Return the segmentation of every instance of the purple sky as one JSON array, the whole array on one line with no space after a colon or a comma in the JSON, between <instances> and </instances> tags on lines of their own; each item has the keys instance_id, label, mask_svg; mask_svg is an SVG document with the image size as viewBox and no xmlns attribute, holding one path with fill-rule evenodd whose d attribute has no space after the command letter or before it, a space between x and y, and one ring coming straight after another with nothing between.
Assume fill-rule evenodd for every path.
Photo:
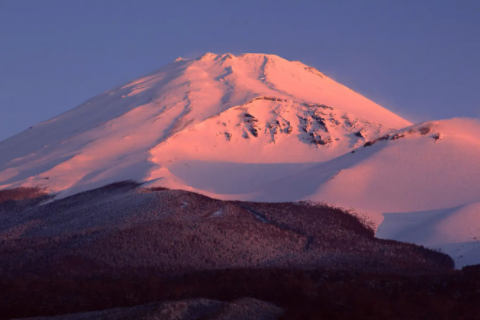
<instances>
[{"instance_id":1,"label":"purple sky","mask_svg":"<svg viewBox=\"0 0 480 320\"><path fill-rule=\"evenodd\" d=\"M164 65L179 56L191 58L207 52L240 54L246 52L273 53L290 60L299 60L320 70L336 80L389 109L414 122L458 116L480 117L479 95L480 91L480 0L429 0L309 1L228 1L80 0L57 1L49 0L0 0L0 141L33 125L67 111L99 93Z\"/></svg>"}]
</instances>

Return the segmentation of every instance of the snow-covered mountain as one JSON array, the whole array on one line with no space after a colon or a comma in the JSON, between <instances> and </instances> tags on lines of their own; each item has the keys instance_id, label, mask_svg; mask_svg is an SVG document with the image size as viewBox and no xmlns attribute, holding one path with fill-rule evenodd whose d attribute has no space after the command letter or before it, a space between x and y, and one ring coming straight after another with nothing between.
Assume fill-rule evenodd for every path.
<instances>
[{"instance_id":1,"label":"snow-covered mountain","mask_svg":"<svg viewBox=\"0 0 480 320\"><path fill-rule=\"evenodd\" d=\"M476 255L477 208L480 201L480 124L472 120L451 120L414 125L327 77L317 70L296 61L291 62L274 55L248 54L238 56L207 53L194 60L179 59L147 75L103 93L68 112L31 128L0 143L0 189L28 186L45 186L62 197L118 181L135 180L151 185L190 190L218 198L280 202L310 199L353 208L366 215L379 227L377 236L414 242L445 250L457 257L457 264L480 262L480 255ZM450 228L450 221L455 221L455 227Z\"/></svg>"},{"instance_id":2,"label":"snow-covered mountain","mask_svg":"<svg viewBox=\"0 0 480 320\"><path fill-rule=\"evenodd\" d=\"M265 201L274 201L280 198L287 200L311 199L353 208L365 214L378 226L377 237L392 239L415 243L442 250L454 258L458 268L464 265L480 263L480 121L469 119L453 119L426 123L408 127L367 143L353 151L331 161L322 163L307 171L277 182L265 191L259 191L255 199Z\"/></svg>"},{"instance_id":3,"label":"snow-covered mountain","mask_svg":"<svg viewBox=\"0 0 480 320\"><path fill-rule=\"evenodd\" d=\"M251 174L251 185L262 184L304 169L306 164L333 159L367 140L405 126L408 122L329 78L318 71L299 62L291 62L274 55L248 54L236 57L230 54L218 55L208 53L194 60L179 59L141 78L103 93L70 111L0 143L0 188L43 185L63 196L121 180L131 179L141 181L163 179L165 184L180 185L182 180L169 170L178 171L178 163L187 160L262 164L267 163L286 164L287 169L274 170L267 181L265 176L260 179ZM227 191L215 190L219 193L231 193Z\"/></svg>"}]
</instances>

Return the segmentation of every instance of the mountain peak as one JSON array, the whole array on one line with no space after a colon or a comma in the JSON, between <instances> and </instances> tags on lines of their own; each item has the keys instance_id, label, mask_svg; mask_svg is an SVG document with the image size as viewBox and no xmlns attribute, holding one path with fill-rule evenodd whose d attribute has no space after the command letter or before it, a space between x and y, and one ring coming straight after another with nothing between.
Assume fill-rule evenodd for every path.
<instances>
[{"instance_id":1,"label":"mountain peak","mask_svg":"<svg viewBox=\"0 0 480 320\"><path fill-rule=\"evenodd\" d=\"M212 60L218 57L217 56L217 55L213 53L208 52L206 53L205 53L196 59L199 61Z\"/></svg>"},{"instance_id":2,"label":"mountain peak","mask_svg":"<svg viewBox=\"0 0 480 320\"><path fill-rule=\"evenodd\" d=\"M445 219L446 215L458 217L462 221L449 238L466 244L474 235L468 229L474 223L480 199L478 123L461 120L427 123L413 126L406 120L329 78L315 68L296 61L289 61L274 55L249 53L240 55L206 53L197 59L187 60L181 58L155 71L98 95L72 110L23 132L0 143L0 189L23 187L46 187L59 198L120 181L132 180L147 185L194 191L217 198L262 201L293 201L309 199L362 210L378 226L386 216L388 224L378 227L384 237L403 239L429 246L434 245L456 252L465 248L442 243L443 235L433 238L423 236L450 224L453 219ZM422 216L417 220L418 232L400 235L394 225L399 215L404 216L403 225L408 229L417 213Z\"/></svg>"},{"instance_id":3,"label":"mountain peak","mask_svg":"<svg viewBox=\"0 0 480 320\"><path fill-rule=\"evenodd\" d=\"M0 143L0 188L43 185L65 195L89 189L111 182L130 179L140 181L161 180L172 186L187 187L176 174L178 163L184 160L223 161L253 163L309 163L328 160L347 152L369 139L374 139L392 130L402 128L410 123L331 79L314 68L269 54L250 53L239 55L206 53L196 59L186 60L181 58L151 73L101 94L70 111ZM267 179L280 178L295 171L283 170ZM256 178L253 184L262 182Z\"/></svg>"}]
</instances>

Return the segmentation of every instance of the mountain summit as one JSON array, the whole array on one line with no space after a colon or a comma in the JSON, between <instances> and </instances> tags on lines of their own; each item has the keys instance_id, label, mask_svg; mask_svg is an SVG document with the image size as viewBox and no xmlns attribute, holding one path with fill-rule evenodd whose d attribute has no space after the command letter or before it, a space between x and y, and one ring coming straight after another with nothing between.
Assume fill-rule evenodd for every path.
<instances>
[{"instance_id":1,"label":"mountain summit","mask_svg":"<svg viewBox=\"0 0 480 320\"><path fill-rule=\"evenodd\" d=\"M317 70L297 61L291 62L274 55L258 54L246 54L240 55L207 53L194 60L186 60L181 58L151 73L103 93L72 110L21 133L0 143L0 189L22 186L45 186L63 196L90 189L120 180L155 181L169 187L182 188L218 194L249 193L253 186L259 186L308 168L311 163L330 160L372 139L408 125L407 121L329 78ZM211 180L218 183L206 186L202 181L184 181L184 175L196 175L179 168L190 168L193 160L197 170L213 170ZM213 172L219 162L222 170ZM227 163L239 164L238 168Z\"/></svg>"},{"instance_id":2,"label":"mountain summit","mask_svg":"<svg viewBox=\"0 0 480 320\"><path fill-rule=\"evenodd\" d=\"M365 216L377 229L377 237L411 242L443 250L455 259L457 267L480 262L480 230L478 226L478 209L480 205L480 123L472 119L458 119L430 122L414 125L329 78L318 70L296 61L291 62L274 55L258 54L231 55L207 53L190 61L181 58L147 75L103 93L72 110L0 143L0 189L44 186L60 198L120 181L131 180L150 186L189 190L216 198L270 202L311 200L354 209Z\"/></svg>"}]
</instances>

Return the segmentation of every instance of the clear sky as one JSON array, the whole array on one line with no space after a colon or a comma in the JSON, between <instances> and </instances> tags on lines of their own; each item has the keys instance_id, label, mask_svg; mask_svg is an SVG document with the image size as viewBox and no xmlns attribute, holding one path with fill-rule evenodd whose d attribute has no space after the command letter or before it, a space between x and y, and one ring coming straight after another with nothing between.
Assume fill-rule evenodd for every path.
<instances>
[{"instance_id":1,"label":"clear sky","mask_svg":"<svg viewBox=\"0 0 480 320\"><path fill-rule=\"evenodd\" d=\"M229 1L79 0L0 0L0 140L66 111L101 92L169 63L179 56L193 58L205 52L240 54L246 52L273 53L290 60L299 60L320 70L336 80L389 109L414 122L458 116L480 117L480 0L416 0L254 1Z\"/></svg>"}]
</instances>

